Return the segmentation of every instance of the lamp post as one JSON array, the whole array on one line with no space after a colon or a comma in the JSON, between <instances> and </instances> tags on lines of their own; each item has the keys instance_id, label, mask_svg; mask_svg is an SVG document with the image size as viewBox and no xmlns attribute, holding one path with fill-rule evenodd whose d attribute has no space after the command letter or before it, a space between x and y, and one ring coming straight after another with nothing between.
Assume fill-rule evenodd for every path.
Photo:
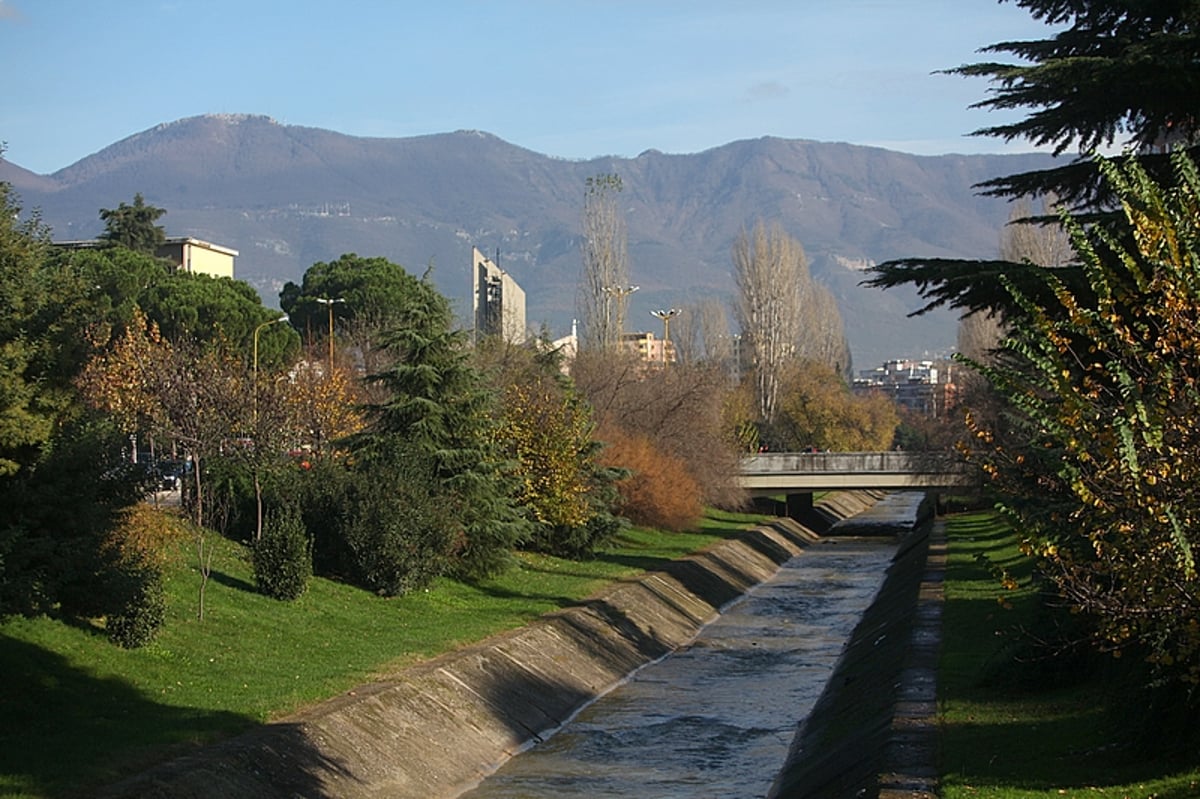
<instances>
[{"instance_id":1,"label":"lamp post","mask_svg":"<svg viewBox=\"0 0 1200 799\"><path fill-rule=\"evenodd\" d=\"M664 365L667 363L667 349L669 342L669 326L670 320L681 313L680 309L674 308L671 309L650 311L651 315L662 320L664 325L663 350L663 354L662 358Z\"/></svg>"},{"instance_id":2,"label":"lamp post","mask_svg":"<svg viewBox=\"0 0 1200 799\"><path fill-rule=\"evenodd\" d=\"M257 399L258 391L258 350L259 334L264 328L273 324L286 321L290 318L285 314L280 317L259 324L253 331L253 356L252 360L253 368L253 410L255 423L257 420L257 411L258 403Z\"/></svg>"},{"instance_id":3,"label":"lamp post","mask_svg":"<svg viewBox=\"0 0 1200 799\"><path fill-rule=\"evenodd\" d=\"M604 287L603 291L606 295L616 297L617 299L617 317L615 327L616 331L615 336L619 343L624 321L625 303L629 295L639 290L641 286L635 285ZM605 321L607 327L611 323L609 316L606 303L606 316ZM607 345L612 342L606 342Z\"/></svg>"},{"instance_id":4,"label":"lamp post","mask_svg":"<svg viewBox=\"0 0 1200 799\"><path fill-rule=\"evenodd\" d=\"M343 298L330 299L328 298L316 298L316 302L326 305L328 308L329 330L329 376L332 376L334 367L334 323L333 308L334 304L346 302Z\"/></svg>"}]
</instances>

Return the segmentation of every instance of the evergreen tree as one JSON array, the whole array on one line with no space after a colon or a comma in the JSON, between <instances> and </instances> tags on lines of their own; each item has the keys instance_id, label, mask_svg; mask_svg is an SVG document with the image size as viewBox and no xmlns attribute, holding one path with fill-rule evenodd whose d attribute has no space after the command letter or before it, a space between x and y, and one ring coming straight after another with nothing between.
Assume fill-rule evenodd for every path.
<instances>
[{"instance_id":1,"label":"evergreen tree","mask_svg":"<svg viewBox=\"0 0 1200 799\"><path fill-rule=\"evenodd\" d=\"M99 214L106 227L100 238L113 244L144 254L154 255L157 249L165 240L165 229L154 223L167 212L163 209L146 204L141 193L136 193L133 206L121 201L117 209L101 209Z\"/></svg>"},{"instance_id":2,"label":"evergreen tree","mask_svg":"<svg viewBox=\"0 0 1200 799\"><path fill-rule=\"evenodd\" d=\"M475 577L497 572L507 565L512 548L528 536L529 524L515 503L516 488L504 470L505 465L493 432L498 419L495 394L486 388L482 374L471 365L464 333L450 330L451 313L449 303L423 280L412 301L397 311L396 325L384 333L383 344L393 363L370 378L387 392L387 398L373 406L374 426L351 442L357 456L369 465L372 461L386 464L390 453L411 447L433 458L435 476L462 531L453 569L462 576Z\"/></svg>"},{"instance_id":3,"label":"evergreen tree","mask_svg":"<svg viewBox=\"0 0 1200 799\"><path fill-rule=\"evenodd\" d=\"M1055 299L1044 307L1013 288L1014 297L1027 309L1005 339L1005 355L995 365L978 367L1005 401L1008 411L1002 418L972 418L972 449L1022 534L1026 554L1033 555L1063 601L1090 623L1096 646L1106 651L1132 650L1187 686L1200 683L1200 579L1196 565L1200 536L1200 502L1194 489L1200 476L1200 435L1194 423L1200 404L1200 171L1186 154L1175 154L1176 179L1160 187L1133 158L1118 164L1101 162L1102 171L1123 201L1122 236L1098 226L1085 228L1069 220L1074 248L1083 262L1088 291L1084 297L1044 275Z\"/></svg>"},{"instance_id":4,"label":"evergreen tree","mask_svg":"<svg viewBox=\"0 0 1200 799\"><path fill-rule=\"evenodd\" d=\"M993 194L1012 197L1054 194L1070 206L1093 207L1104 200L1104 183L1086 154L1096 149L1117 145L1144 156L1143 165L1152 169L1166 167L1163 147L1172 144L1195 146L1200 128L1200 3L1195 0L1153 0L1144 3L1125 0L1013 0L1036 19L1063 29L1045 39L995 43L982 52L1010 54L1020 59L1019 63L980 62L949 70L954 74L991 79L991 96L975 105L990 110L1031 109L1029 116L1014 122L982 128L974 134L1027 141L1062 154L1075 147L1083 156L1067 166L998 178L983 184Z\"/></svg>"},{"instance_id":5,"label":"evergreen tree","mask_svg":"<svg viewBox=\"0 0 1200 799\"><path fill-rule=\"evenodd\" d=\"M1041 40L993 43L984 52L1012 54L1022 60L1016 63L981 62L948 70L954 74L991 79L991 95L976 106L995 110L1030 109L1028 116L1015 122L983 128L975 134L1050 146L1060 155L1075 147L1082 154L1067 164L1039 171L1001 177L980 184L986 193L1005 197L1052 196L1076 212L1100 213L1110 209L1113 198L1088 152L1095 147L1120 145L1134 152L1142 166L1158 179L1169 176L1167 146L1194 148L1200 135L1197 113L1200 103L1200 0L1153 0L1135 3L1124 0L1013 0L1037 19L1062 29ZM1041 274L1048 264L1017 263L1001 259L977 261L950 259L908 258L874 266L867 284L881 289L908 283L917 287L928 302L917 314L943 305L968 312L996 311L1003 320L1021 312L1001 285L1001 276L1044 307L1052 302ZM1087 283L1076 266L1056 267L1055 276L1073 291L1087 293Z\"/></svg>"}]
</instances>

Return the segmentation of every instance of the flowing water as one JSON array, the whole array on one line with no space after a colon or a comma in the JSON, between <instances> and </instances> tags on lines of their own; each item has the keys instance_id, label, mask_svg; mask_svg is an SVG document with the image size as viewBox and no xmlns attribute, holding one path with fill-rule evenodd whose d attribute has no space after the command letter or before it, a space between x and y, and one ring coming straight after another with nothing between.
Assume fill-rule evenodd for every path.
<instances>
[{"instance_id":1,"label":"flowing water","mask_svg":"<svg viewBox=\"0 0 1200 799\"><path fill-rule=\"evenodd\" d=\"M798 725L819 698L849 636L877 592L898 544L893 537L826 537L784 565L773 579L757 587L704 629L690 645L646 667L589 706L546 741L517 756L462 797L540 799L619 797L642 798L764 797L784 762ZM874 535L885 532L879 525L910 527L922 495L896 493L857 519Z\"/></svg>"}]
</instances>

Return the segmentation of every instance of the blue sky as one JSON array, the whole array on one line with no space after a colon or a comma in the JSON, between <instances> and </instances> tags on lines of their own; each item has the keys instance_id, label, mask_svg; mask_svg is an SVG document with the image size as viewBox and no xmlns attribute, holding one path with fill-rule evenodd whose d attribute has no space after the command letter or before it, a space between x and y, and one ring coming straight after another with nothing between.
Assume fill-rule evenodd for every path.
<instances>
[{"instance_id":1,"label":"blue sky","mask_svg":"<svg viewBox=\"0 0 1200 799\"><path fill-rule=\"evenodd\" d=\"M0 141L7 143L6 159L39 173L54 172L127 136L165 122L206 113L267 114L282 123L318 127L361 136L404 137L466 129L487 130L511 143L552 156L575 159L606 155L633 156L647 149L689 154L741 139L769 136L874 145L919 154L998 152L1029 148L965 134L1005 118L966 107L986 96L987 81L932 73L978 59L979 47L1002 40L1042 38L1049 30L1012 3L983 0L566 0L336 2L233 0L0 0L0 68L9 76L0 105Z\"/></svg>"}]
</instances>

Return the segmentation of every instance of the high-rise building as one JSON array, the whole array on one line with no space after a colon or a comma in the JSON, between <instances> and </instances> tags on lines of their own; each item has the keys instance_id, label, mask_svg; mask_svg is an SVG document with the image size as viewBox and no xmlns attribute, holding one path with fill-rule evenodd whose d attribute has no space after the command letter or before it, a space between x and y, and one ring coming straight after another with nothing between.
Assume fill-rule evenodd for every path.
<instances>
[{"instance_id":1,"label":"high-rise building","mask_svg":"<svg viewBox=\"0 0 1200 799\"><path fill-rule=\"evenodd\" d=\"M526 306L525 293L517 283L495 263L473 247L474 303L475 336L499 336L509 343L522 344L526 338Z\"/></svg>"}]
</instances>

